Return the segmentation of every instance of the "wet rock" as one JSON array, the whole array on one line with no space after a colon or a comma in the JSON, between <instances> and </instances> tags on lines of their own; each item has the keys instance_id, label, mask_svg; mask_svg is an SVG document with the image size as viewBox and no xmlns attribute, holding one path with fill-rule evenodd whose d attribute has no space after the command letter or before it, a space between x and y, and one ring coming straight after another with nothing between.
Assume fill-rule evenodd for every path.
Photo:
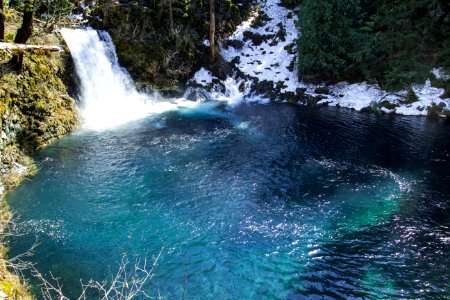
<instances>
[{"instance_id":1,"label":"wet rock","mask_svg":"<svg viewBox=\"0 0 450 300\"><path fill-rule=\"evenodd\" d=\"M272 20L264 11L260 11L258 15L253 21L251 25L252 28L256 28L263 27L268 21Z\"/></svg>"},{"instance_id":2,"label":"wet rock","mask_svg":"<svg viewBox=\"0 0 450 300\"><path fill-rule=\"evenodd\" d=\"M433 103L430 107L428 107L427 117L428 117L432 118L441 116L446 114L444 110L446 104L442 102L438 103L440 104Z\"/></svg>"},{"instance_id":3,"label":"wet rock","mask_svg":"<svg viewBox=\"0 0 450 300\"><path fill-rule=\"evenodd\" d=\"M305 94L305 97L307 105L312 106L310 107L314 107L323 106L318 103L318 102L324 99L326 99L326 97L320 95L316 96L308 94Z\"/></svg>"},{"instance_id":4,"label":"wet rock","mask_svg":"<svg viewBox=\"0 0 450 300\"><path fill-rule=\"evenodd\" d=\"M251 90L257 94L264 94L269 91L272 90L273 90L273 82L266 80L264 80L260 81L256 80L253 85Z\"/></svg>"},{"instance_id":5,"label":"wet rock","mask_svg":"<svg viewBox=\"0 0 450 300\"><path fill-rule=\"evenodd\" d=\"M286 92L285 94L284 92L284 97L287 102L292 104L296 104L298 102L297 99L296 93L292 92Z\"/></svg>"},{"instance_id":6,"label":"wet rock","mask_svg":"<svg viewBox=\"0 0 450 300\"><path fill-rule=\"evenodd\" d=\"M284 89L288 87L285 83L284 81L278 81L276 84L275 88L277 91L277 92L281 93L281 89Z\"/></svg>"},{"instance_id":7,"label":"wet rock","mask_svg":"<svg viewBox=\"0 0 450 300\"><path fill-rule=\"evenodd\" d=\"M377 105L381 108L385 108L390 110L394 109L399 106L386 100L382 101Z\"/></svg>"}]
</instances>

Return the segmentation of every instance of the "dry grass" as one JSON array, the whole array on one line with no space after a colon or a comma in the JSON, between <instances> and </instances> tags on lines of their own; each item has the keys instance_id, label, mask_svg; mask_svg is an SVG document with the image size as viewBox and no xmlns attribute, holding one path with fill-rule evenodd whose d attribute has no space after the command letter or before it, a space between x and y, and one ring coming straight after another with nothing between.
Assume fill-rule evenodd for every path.
<instances>
[{"instance_id":1,"label":"dry grass","mask_svg":"<svg viewBox=\"0 0 450 300\"><path fill-rule=\"evenodd\" d=\"M3 241L0 241L0 291L7 295L8 299L34 299L34 297L30 294L29 289L26 283L16 274L12 273L8 267L9 263L7 258L7 254L8 250ZM3 196L0 195L0 230L2 237L7 231L7 225L11 218L11 216L8 205L5 200Z\"/></svg>"}]
</instances>

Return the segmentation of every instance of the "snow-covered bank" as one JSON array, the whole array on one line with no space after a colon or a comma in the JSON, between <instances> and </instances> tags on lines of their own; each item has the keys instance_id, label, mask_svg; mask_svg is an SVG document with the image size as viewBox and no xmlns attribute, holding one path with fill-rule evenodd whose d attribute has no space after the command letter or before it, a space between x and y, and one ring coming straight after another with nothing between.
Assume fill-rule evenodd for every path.
<instances>
[{"instance_id":1,"label":"snow-covered bank","mask_svg":"<svg viewBox=\"0 0 450 300\"><path fill-rule=\"evenodd\" d=\"M381 112L408 115L428 115L430 107L438 107L445 111L450 108L450 98L443 99L439 97L444 94L444 89L432 87L429 80L422 84L413 86L413 91L417 97L417 101L406 101L407 91L400 91L393 93L381 90L377 84L360 83L350 84L343 82L322 88L325 85L315 85L298 81L296 39L298 35L295 23L298 15L293 11L279 5L279 0L259 0L260 9L257 15L242 23L233 34L221 46L221 54L226 61L232 64L238 69L240 74L221 82L213 76L211 72L202 68L193 78L191 82L209 89L216 98L235 104L240 101L260 101L265 96L258 96L256 100L254 95L261 94L260 89L254 86L263 83L270 89L271 85L280 98L301 104L327 105L343 107L358 110L368 109ZM437 78L442 78L446 76L441 70L436 69L432 71Z\"/></svg>"}]
</instances>

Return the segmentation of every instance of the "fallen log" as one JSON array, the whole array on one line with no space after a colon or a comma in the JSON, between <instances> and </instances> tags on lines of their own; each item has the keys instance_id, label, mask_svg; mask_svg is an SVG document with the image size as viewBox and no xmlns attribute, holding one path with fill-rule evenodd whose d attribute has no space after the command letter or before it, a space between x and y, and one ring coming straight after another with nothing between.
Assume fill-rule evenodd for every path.
<instances>
[{"instance_id":1,"label":"fallen log","mask_svg":"<svg viewBox=\"0 0 450 300\"><path fill-rule=\"evenodd\" d=\"M57 46L41 45L17 44L0 42L0 50L4 50L17 51L17 50L22 51L26 51L30 52L42 50L46 51L55 52L59 52L63 51L61 47Z\"/></svg>"}]
</instances>

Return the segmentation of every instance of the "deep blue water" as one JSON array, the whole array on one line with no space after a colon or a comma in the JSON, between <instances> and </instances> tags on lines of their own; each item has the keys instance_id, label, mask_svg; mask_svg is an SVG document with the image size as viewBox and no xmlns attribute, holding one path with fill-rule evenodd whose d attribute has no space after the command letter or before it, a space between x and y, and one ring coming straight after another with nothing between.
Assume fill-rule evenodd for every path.
<instances>
[{"instance_id":1,"label":"deep blue water","mask_svg":"<svg viewBox=\"0 0 450 300\"><path fill-rule=\"evenodd\" d=\"M159 294L169 299L281 299L366 297L373 298L450 298L450 123L444 120L394 116L378 116L331 108L317 110L280 104L265 105L243 105L232 110L216 109L182 110L148 118L113 130L101 132L77 131L36 155L39 173L7 198L20 221L19 228L25 235L10 240L11 256L25 250L38 238L40 243L32 259L43 273L51 272L60 279L71 298L77 294L80 278L106 278L115 272L124 253L132 261L139 258L153 259L162 249L161 258L155 270L156 275L146 286L147 293L154 296Z\"/></svg>"}]
</instances>

